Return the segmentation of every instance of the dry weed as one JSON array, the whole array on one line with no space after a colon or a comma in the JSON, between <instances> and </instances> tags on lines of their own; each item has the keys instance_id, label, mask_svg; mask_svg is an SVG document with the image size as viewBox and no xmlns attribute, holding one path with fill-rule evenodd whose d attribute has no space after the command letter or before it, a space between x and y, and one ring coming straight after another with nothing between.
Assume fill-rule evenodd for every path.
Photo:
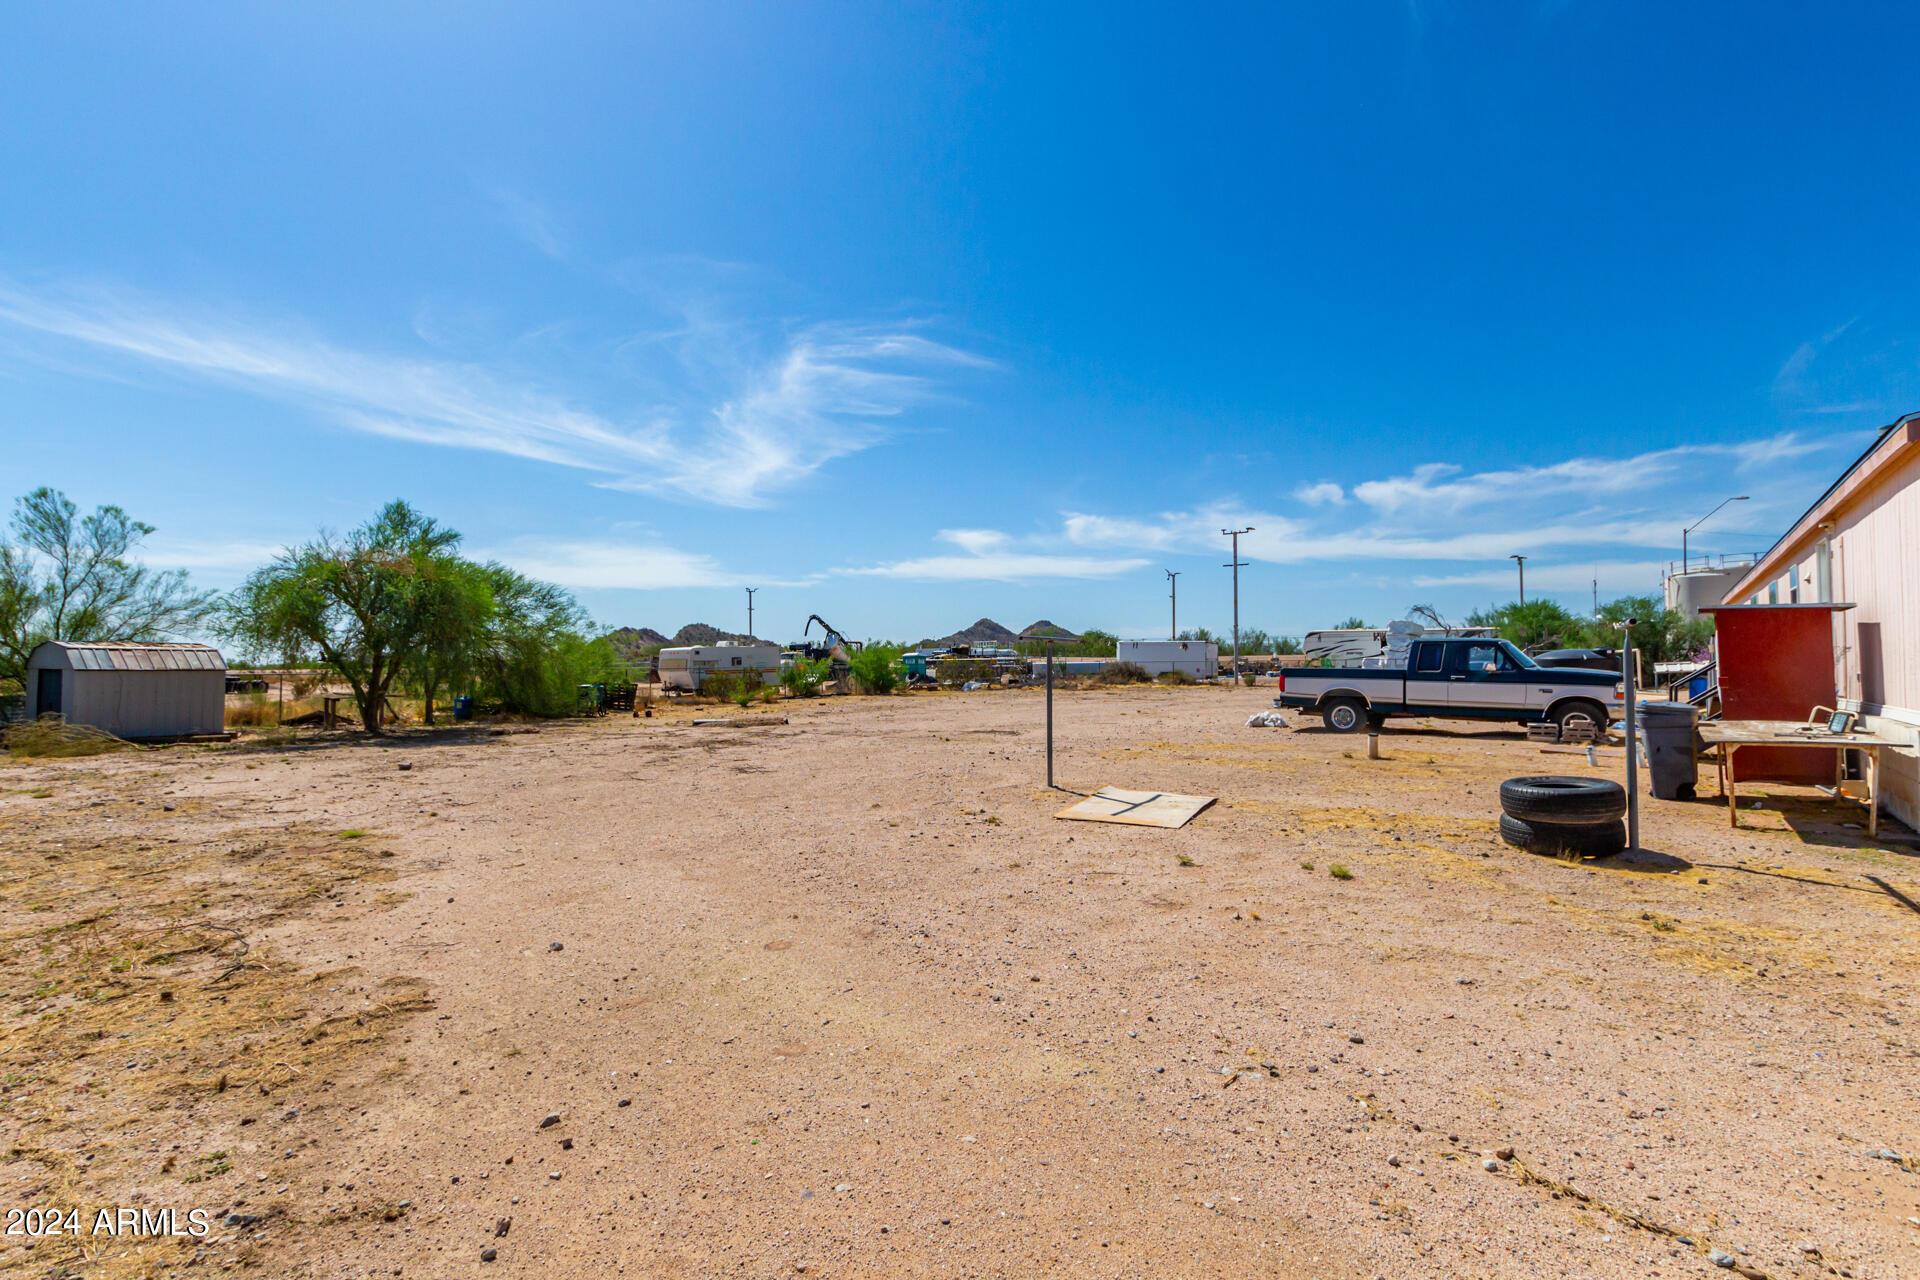
<instances>
[{"instance_id":1,"label":"dry weed","mask_svg":"<svg viewBox=\"0 0 1920 1280\"><path fill-rule=\"evenodd\" d=\"M137 834L88 840L21 822L0 833L14 856L0 873L0 1123L9 1134L8 1177L38 1207L77 1210L85 1221L131 1181L179 1184L178 1202L224 1203L230 1165L203 1135L293 1089L310 1097L355 1068L405 1015L430 1006L417 981L372 984L352 969L311 974L254 941L266 921L339 893L347 882L391 881L387 852L374 841L343 841L312 831L268 830L180 845L143 843ZM156 1275L186 1263L196 1246L190 1239L50 1237L0 1261L0 1274L78 1274L114 1278Z\"/></svg>"}]
</instances>

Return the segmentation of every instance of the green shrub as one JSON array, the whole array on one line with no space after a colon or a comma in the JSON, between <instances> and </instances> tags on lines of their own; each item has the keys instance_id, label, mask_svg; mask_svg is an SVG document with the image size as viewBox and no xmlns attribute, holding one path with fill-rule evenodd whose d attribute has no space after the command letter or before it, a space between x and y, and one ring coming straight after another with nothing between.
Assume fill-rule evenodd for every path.
<instances>
[{"instance_id":1,"label":"green shrub","mask_svg":"<svg viewBox=\"0 0 1920 1280\"><path fill-rule=\"evenodd\" d=\"M709 671L701 676L700 691L702 695L732 702L744 709L772 694L767 688L759 671Z\"/></svg>"},{"instance_id":2,"label":"green shrub","mask_svg":"<svg viewBox=\"0 0 1920 1280\"><path fill-rule=\"evenodd\" d=\"M830 663L827 659L811 660L799 658L780 672L779 684L792 697L817 697L821 688L830 677Z\"/></svg>"},{"instance_id":3,"label":"green shrub","mask_svg":"<svg viewBox=\"0 0 1920 1280\"><path fill-rule=\"evenodd\" d=\"M1158 683L1171 686L1184 686L1193 685L1198 683L1191 674L1181 670L1172 670L1158 675L1155 679Z\"/></svg>"},{"instance_id":4,"label":"green shrub","mask_svg":"<svg viewBox=\"0 0 1920 1280\"><path fill-rule=\"evenodd\" d=\"M904 669L901 659L902 650L894 645L873 644L847 655L850 674L862 693L874 695L890 694L904 680Z\"/></svg>"},{"instance_id":5,"label":"green shrub","mask_svg":"<svg viewBox=\"0 0 1920 1280\"><path fill-rule=\"evenodd\" d=\"M1117 661L1107 665L1095 678L1100 683L1109 684L1151 683L1154 678L1144 667L1131 661Z\"/></svg>"},{"instance_id":6,"label":"green shrub","mask_svg":"<svg viewBox=\"0 0 1920 1280\"><path fill-rule=\"evenodd\" d=\"M1353 878L1353 874L1349 868L1343 864L1335 863L1328 866L1329 873L1334 879L1345 881Z\"/></svg>"},{"instance_id":7,"label":"green shrub","mask_svg":"<svg viewBox=\"0 0 1920 1280\"><path fill-rule=\"evenodd\" d=\"M618 674L611 646L604 638L589 641L576 633L543 633L530 629L503 638L483 673L478 692L482 701L503 711L547 718L578 713L580 684L606 683Z\"/></svg>"}]
</instances>

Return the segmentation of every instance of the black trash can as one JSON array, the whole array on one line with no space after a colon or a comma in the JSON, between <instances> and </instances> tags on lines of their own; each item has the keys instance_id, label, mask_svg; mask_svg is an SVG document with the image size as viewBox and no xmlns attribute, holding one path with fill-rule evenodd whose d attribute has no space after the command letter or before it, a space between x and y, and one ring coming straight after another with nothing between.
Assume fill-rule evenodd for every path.
<instances>
[{"instance_id":1,"label":"black trash can","mask_svg":"<svg viewBox=\"0 0 1920 1280\"><path fill-rule=\"evenodd\" d=\"M1694 799L1698 779L1696 745L1699 709L1683 703L1643 702L1637 708L1639 734L1645 745L1651 795L1672 801Z\"/></svg>"}]
</instances>

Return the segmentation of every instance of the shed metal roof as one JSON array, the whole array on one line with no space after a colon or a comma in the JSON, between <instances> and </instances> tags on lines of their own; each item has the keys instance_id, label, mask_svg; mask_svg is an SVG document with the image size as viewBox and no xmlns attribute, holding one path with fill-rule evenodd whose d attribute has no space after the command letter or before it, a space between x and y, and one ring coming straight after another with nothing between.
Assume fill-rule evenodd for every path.
<instances>
[{"instance_id":1,"label":"shed metal roof","mask_svg":"<svg viewBox=\"0 0 1920 1280\"><path fill-rule=\"evenodd\" d=\"M49 641L44 644L64 651L72 670L134 671L197 670L225 672L225 660L217 650L205 645L177 643L91 642Z\"/></svg>"}]
</instances>

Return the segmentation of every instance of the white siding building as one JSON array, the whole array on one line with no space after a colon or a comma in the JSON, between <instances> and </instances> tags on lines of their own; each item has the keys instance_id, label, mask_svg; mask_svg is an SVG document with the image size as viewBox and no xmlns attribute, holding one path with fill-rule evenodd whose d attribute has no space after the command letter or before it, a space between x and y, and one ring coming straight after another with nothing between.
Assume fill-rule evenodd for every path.
<instances>
[{"instance_id":1,"label":"white siding building","mask_svg":"<svg viewBox=\"0 0 1920 1280\"><path fill-rule=\"evenodd\" d=\"M1883 429L1869 447L1725 596L1726 604L1777 605L1853 602L1855 607L1835 613L1833 655L1840 708L1861 713L1878 734L1906 744L1906 749L1883 753L1880 790L1883 809L1911 827L1920 828L1920 566L1920 414L1910 414Z\"/></svg>"},{"instance_id":2,"label":"white siding building","mask_svg":"<svg viewBox=\"0 0 1920 1280\"><path fill-rule=\"evenodd\" d=\"M29 656L25 692L30 716L59 715L69 724L88 725L127 739L174 737L220 733L224 730L226 666L220 652L204 645L182 644L49 641L38 645Z\"/></svg>"},{"instance_id":3,"label":"white siding building","mask_svg":"<svg viewBox=\"0 0 1920 1280\"><path fill-rule=\"evenodd\" d=\"M1135 640L1117 642L1116 660L1133 662L1155 675L1176 671L1181 671L1197 679L1213 679L1218 671L1218 645L1213 642L1170 640Z\"/></svg>"}]
</instances>

